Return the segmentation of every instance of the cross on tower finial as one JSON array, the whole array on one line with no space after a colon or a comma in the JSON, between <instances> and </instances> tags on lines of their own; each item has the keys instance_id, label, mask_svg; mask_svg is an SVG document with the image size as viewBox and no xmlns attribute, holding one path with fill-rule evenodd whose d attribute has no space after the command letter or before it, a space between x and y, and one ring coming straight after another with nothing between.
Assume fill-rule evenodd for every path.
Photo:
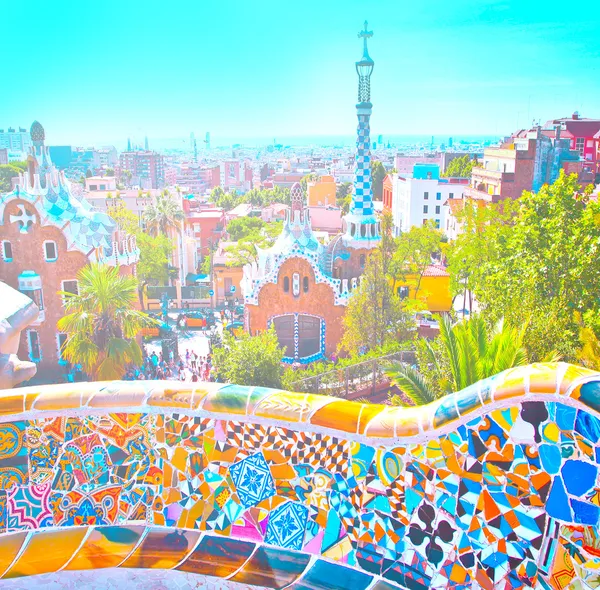
<instances>
[{"instance_id":1,"label":"cross on tower finial","mask_svg":"<svg viewBox=\"0 0 600 590\"><path fill-rule=\"evenodd\" d=\"M365 56L367 53L367 39L372 37L373 36L373 32L368 30L368 21L365 20L364 25L364 30L360 32L359 31L358 37L364 39L364 50Z\"/></svg>"}]
</instances>

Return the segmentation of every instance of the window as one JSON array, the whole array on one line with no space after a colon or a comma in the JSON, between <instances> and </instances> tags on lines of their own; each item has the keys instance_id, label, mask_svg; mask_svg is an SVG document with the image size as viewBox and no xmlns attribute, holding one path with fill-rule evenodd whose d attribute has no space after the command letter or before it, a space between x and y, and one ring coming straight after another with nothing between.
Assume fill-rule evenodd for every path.
<instances>
[{"instance_id":1,"label":"window","mask_svg":"<svg viewBox=\"0 0 600 590\"><path fill-rule=\"evenodd\" d=\"M289 314L272 319L278 339L279 344L285 351L284 355L287 359L302 360L318 355L322 352L321 343L322 320L318 317L301 314ZM294 336L295 332L297 336L295 340Z\"/></svg>"},{"instance_id":2,"label":"window","mask_svg":"<svg viewBox=\"0 0 600 590\"><path fill-rule=\"evenodd\" d=\"M401 298L399 299L404 299L408 297L409 293L409 287L407 286L399 286L397 289L397 295Z\"/></svg>"},{"instance_id":3,"label":"window","mask_svg":"<svg viewBox=\"0 0 600 590\"><path fill-rule=\"evenodd\" d=\"M435 226L438 230L440 227L440 221L441 220L437 219L435 221Z\"/></svg>"},{"instance_id":4,"label":"window","mask_svg":"<svg viewBox=\"0 0 600 590\"><path fill-rule=\"evenodd\" d=\"M284 356L291 358L295 356L294 333L294 328L295 324L293 315L287 315L275 318L274 321L275 330L278 338L279 344L284 350ZM289 279L287 276L284 280L284 285L287 278L288 281L288 291L289 289Z\"/></svg>"},{"instance_id":5,"label":"window","mask_svg":"<svg viewBox=\"0 0 600 590\"><path fill-rule=\"evenodd\" d=\"M295 297L299 296L300 292L300 276L298 273L294 273L292 279L292 288L293 294Z\"/></svg>"},{"instance_id":6,"label":"window","mask_svg":"<svg viewBox=\"0 0 600 590\"><path fill-rule=\"evenodd\" d=\"M423 213L426 214L428 213L428 205L424 205L423 208Z\"/></svg>"},{"instance_id":7,"label":"window","mask_svg":"<svg viewBox=\"0 0 600 590\"><path fill-rule=\"evenodd\" d=\"M441 194L442 193L438 192L436 194L436 200L439 200L437 201L441 200Z\"/></svg>"},{"instance_id":8,"label":"window","mask_svg":"<svg viewBox=\"0 0 600 590\"><path fill-rule=\"evenodd\" d=\"M308 277L303 277L303 289L304 293L307 293L309 289L309 281Z\"/></svg>"},{"instance_id":9,"label":"window","mask_svg":"<svg viewBox=\"0 0 600 590\"><path fill-rule=\"evenodd\" d=\"M2 257L5 262L12 262L13 259L12 246L10 242L5 240L6 241L2 241Z\"/></svg>"},{"instance_id":10,"label":"window","mask_svg":"<svg viewBox=\"0 0 600 590\"><path fill-rule=\"evenodd\" d=\"M361 269L364 269L366 261L365 255L363 254L361 254L360 257L360 265Z\"/></svg>"},{"instance_id":11,"label":"window","mask_svg":"<svg viewBox=\"0 0 600 590\"><path fill-rule=\"evenodd\" d=\"M585 138L576 138L575 149L579 152L582 157L584 153L585 143Z\"/></svg>"},{"instance_id":12,"label":"window","mask_svg":"<svg viewBox=\"0 0 600 590\"><path fill-rule=\"evenodd\" d=\"M41 350L40 346L39 335L36 330L28 330L27 335L27 339L29 351L29 359L33 362L39 362L41 359Z\"/></svg>"},{"instance_id":13,"label":"window","mask_svg":"<svg viewBox=\"0 0 600 590\"><path fill-rule=\"evenodd\" d=\"M298 335L299 339L298 346L298 358L302 359L320 353L320 333L321 321L318 317L303 315L298 315Z\"/></svg>"},{"instance_id":14,"label":"window","mask_svg":"<svg viewBox=\"0 0 600 590\"><path fill-rule=\"evenodd\" d=\"M62 290L66 292L71 293L75 295L78 295L78 281L76 280L65 280L63 281L62 282Z\"/></svg>"},{"instance_id":15,"label":"window","mask_svg":"<svg viewBox=\"0 0 600 590\"><path fill-rule=\"evenodd\" d=\"M429 198L429 192L424 192L424 200L428 200Z\"/></svg>"},{"instance_id":16,"label":"window","mask_svg":"<svg viewBox=\"0 0 600 590\"><path fill-rule=\"evenodd\" d=\"M44 241L44 255L46 261L52 262L57 260L57 249L56 242L52 241Z\"/></svg>"},{"instance_id":17,"label":"window","mask_svg":"<svg viewBox=\"0 0 600 590\"><path fill-rule=\"evenodd\" d=\"M436 214L440 214L440 210L441 208L440 206L436 206L435 211Z\"/></svg>"},{"instance_id":18,"label":"window","mask_svg":"<svg viewBox=\"0 0 600 590\"><path fill-rule=\"evenodd\" d=\"M290 282L289 277L285 276L283 282L283 289L285 293L288 293L290 289Z\"/></svg>"},{"instance_id":19,"label":"window","mask_svg":"<svg viewBox=\"0 0 600 590\"><path fill-rule=\"evenodd\" d=\"M454 193L449 193L449 197L450 199L454 198Z\"/></svg>"},{"instance_id":20,"label":"window","mask_svg":"<svg viewBox=\"0 0 600 590\"><path fill-rule=\"evenodd\" d=\"M66 342L68 337L66 333L57 333L57 348L58 354L59 364L66 364L67 362L63 357L62 351Z\"/></svg>"},{"instance_id":21,"label":"window","mask_svg":"<svg viewBox=\"0 0 600 590\"><path fill-rule=\"evenodd\" d=\"M100 186L100 190L106 190L106 186L105 184L101 184Z\"/></svg>"}]
</instances>

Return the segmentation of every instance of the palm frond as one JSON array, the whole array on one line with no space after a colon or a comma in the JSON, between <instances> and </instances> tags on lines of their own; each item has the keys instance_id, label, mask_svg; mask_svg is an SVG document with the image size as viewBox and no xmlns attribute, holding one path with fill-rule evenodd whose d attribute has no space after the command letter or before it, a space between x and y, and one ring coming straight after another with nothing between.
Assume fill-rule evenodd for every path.
<instances>
[{"instance_id":1,"label":"palm frond","mask_svg":"<svg viewBox=\"0 0 600 590\"><path fill-rule=\"evenodd\" d=\"M408 365L398 363L394 363L384 370L385 374L389 377L392 384L395 385L413 401L417 405L425 405L430 403L437 398L436 394L429 386L421 374L415 369Z\"/></svg>"}]
</instances>

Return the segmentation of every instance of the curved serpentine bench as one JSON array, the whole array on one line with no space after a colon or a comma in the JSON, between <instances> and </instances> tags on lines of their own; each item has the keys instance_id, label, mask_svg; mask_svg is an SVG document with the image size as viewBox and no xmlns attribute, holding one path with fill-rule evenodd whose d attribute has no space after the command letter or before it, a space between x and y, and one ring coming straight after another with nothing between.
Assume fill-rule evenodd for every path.
<instances>
[{"instance_id":1,"label":"curved serpentine bench","mask_svg":"<svg viewBox=\"0 0 600 590\"><path fill-rule=\"evenodd\" d=\"M445 588L596 588L600 563L600 375L573 365L547 364L513 369L424 407L407 409L349 402L329 397L213 383L123 382L69 384L0 391L0 587L11 587L11 578L50 573L58 580L78 570L95 570L97 580L102 568L149 568L220 578L220 588L253 585L267 588L375 590Z\"/></svg>"}]
</instances>

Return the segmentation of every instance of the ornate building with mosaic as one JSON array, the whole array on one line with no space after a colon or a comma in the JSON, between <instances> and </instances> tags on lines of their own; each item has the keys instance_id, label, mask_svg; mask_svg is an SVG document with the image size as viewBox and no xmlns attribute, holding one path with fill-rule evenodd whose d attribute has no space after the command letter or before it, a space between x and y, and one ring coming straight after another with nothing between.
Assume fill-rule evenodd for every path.
<instances>
[{"instance_id":1,"label":"ornate building with mosaic","mask_svg":"<svg viewBox=\"0 0 600 590\"><path fill-rule=\"evenodd\" d=\"M370 78L375 64L368 54L367 40L372 36L365 21L365 29L358 35L364 41L363 56L355 65L359 80L357 112L358 121L353 192L349 213L343 217L343 231L326 245L320 243L311 228L310 212L299 184L292 186L292 206L286 217L282 233L271 248L258 251L257 261L245 267L242 287L245 303L245 327L252 334L274 326L281 346L286 349L284 361L308 363L330 355L336 350L343 332L342 321L349 298L358 285L370 250L380 243L380 222L374 211L371 172L370 133L370 119L372 108L370 100Z\"/></svg>"},{"instance_id":2,"label":"ornate building with mosaic","mask_svg":"<svg viewBox=\"0 0 600 590\"><path fill-rule=\"evenodd\" d=\"M113 219L104 213L93 209L86 200L76 197L69 181L54 167L45 143L45 130L36 120L31 127L32 146L28 158L28 170L19 177L11 193L0 194L0 279L33 299L41 310L37 322L21 335L20 356L38 364L40 376L56 379L57 369L66 363L61 359L60 348L66 337L57 331L56 324L64 310L60 291L77 292L77 272L86 265L95 262L119 267L123 274L133 274L140 255L134 237L120 234Z\"/></svg>"}]
</instances>

